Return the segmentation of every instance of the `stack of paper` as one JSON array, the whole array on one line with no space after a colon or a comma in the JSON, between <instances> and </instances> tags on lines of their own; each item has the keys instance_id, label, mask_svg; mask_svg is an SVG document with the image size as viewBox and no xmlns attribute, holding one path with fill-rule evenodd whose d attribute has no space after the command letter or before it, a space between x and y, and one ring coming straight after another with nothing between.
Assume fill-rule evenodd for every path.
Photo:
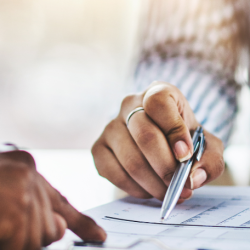
<instances>
[{"instance_id":1,"label":"stack of paper","mask_svg":"<svg viewBox=\"0 0 250 250\"><path fill-rule=\"evenodd\" d=\"M95 219L99 225L103 227L108 233L108 237L105 246L107 247L139 249L151 249L164 249L162 246L149 243L135 244L138 240L149 239L155 240L164 244L166 249L228 249L250 249L250 188L236 187L205 187L196 191L193 198L175 207L169 218L163 223L160 222L160 216L161 202L155 199L146 200L129 197L84 212Z\"/></svg>"}]
</instances>

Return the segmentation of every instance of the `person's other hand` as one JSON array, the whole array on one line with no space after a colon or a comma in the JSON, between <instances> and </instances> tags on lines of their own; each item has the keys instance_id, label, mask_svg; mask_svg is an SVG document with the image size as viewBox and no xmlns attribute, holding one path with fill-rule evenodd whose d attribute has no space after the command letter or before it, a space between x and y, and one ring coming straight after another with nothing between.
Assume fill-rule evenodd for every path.
<instances>
[{"instance_id":1,"label":"person's other hand","mask_svg":"<svg viewBox=\"0 0 250 250\"><path fill-rule=\"evenodd\" d=\"M24 151L13 151L0 154L0 250L38 250L42 246L48 245L55 241L59 240L64 234L67 227L83 239L90 240L104 241L106 237L106 233L90 218L80 213L70 205L66 198L64 197L45 180L36 170L34 161L31 155Z\"/></svg>"},{"instance_id":2,"label":"person's other hand","mask_svg":"<svg viewBox=\"0 0 250 250\"><path fill-rule=\"evenodd\" d=\"M128 96L123 100L120 112L118 116L108 124L100 137L92 147L92 152L97 170L101 176L105 177L118 187L122 189L132 196L143 198L155 197L160 200L163 200L168 186L175 170L178 161L184 161L190 158L193 153L193 147L191 135L200 124L196 121L195 117L187 101L180 91L174 86L170 84L162 82L153 82L147 90L140 94ZM223 150L223 144L220 140L205 130L203 131L206 138L206 146L204 154L199 162L196 161L191 171L179 200L179 203L191 197L193 189L196 189L218 177L224 171ZM137 107L143 107L145 111L138 111L130 117L128 129L126 125L126 119L129 113Z\"/></svg>"}]
</instances>

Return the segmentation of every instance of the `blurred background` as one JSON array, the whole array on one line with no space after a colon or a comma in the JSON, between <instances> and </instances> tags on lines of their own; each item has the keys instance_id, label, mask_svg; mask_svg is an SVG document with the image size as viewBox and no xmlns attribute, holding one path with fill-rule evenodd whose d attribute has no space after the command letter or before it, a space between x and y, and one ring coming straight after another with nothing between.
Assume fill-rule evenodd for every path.
<instances>
[{"instance_id":1,"label":"blurred background","mask_svg":"<svg viewBox=\"0 0 250 250\"><path fill-rule=\"evenodd\" d=\"M134 49L138 25L140 5L140 0L71 0L0 0L0 135L1 141L10 141L22 146L30 148L90 148L101 132L104 126L110 118L118 112L121 99L129 90L129 77L131 73Z\"/></svg>"},{"instance_id":2,"label":"blurred background","mask_svg":"<svg viewBox=\"0 0 250 250\"><path fill-rule=\"evenodd\" d=\"M13 142L20 146L34 150L39 149L89 149L93 143L98 137L107 123L118 111L122 97L129 93L132 87L131 78L136 60L136 50L138 38L140 34L140 17L144 10L144 2L140 0L29 0L0 0L0 134L1 142ZM248 185L250 174L250 111L250 96L248 87L244 85L239 97L239 112L235 130L225 153L225 158L230 169L233 173L234 183L238 185ZM42 163L39 168L42 173L43 167L51 161L50 153L46 156L38 150L33 152ZM65 183L60 182L54 185L59 188ZM45 177L52 173L44 170ZM246 74L245 68L239 74ZM62 157L58 155L57 162ZM44 157L48 160L43 161Z\"/></svg>"}]
</instances>

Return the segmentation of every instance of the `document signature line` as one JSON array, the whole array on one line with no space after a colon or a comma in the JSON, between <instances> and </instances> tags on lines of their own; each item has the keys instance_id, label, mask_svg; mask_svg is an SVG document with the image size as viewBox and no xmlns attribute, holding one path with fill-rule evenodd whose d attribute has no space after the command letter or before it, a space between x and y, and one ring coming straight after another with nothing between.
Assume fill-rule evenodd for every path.
<instances>
[{"instance_id":1,"label":"document signature line","mask_svg":"<svg viewBox=\"0 0 250 250\"><path fill-rule=\"evenodd\" d=\"M213 225L209 225L191 224L186 224L170 223L152 222L139 221L135 220L131 220L119 218L109 216L105 216L106 219L119 220L119 221L130 222L138 223L143 224L161 225L164 226L168 225L172 226L176 226L193 227L202 227L207 228L205 227L212 228L227 228L244 229L250 229L250 226L231 226Z\"/></svg>"}]
</instances>

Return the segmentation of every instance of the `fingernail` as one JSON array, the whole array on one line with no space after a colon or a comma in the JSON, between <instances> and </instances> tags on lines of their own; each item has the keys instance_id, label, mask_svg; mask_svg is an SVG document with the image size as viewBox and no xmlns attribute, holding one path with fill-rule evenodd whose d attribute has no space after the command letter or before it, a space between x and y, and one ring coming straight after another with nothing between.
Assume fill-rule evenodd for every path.
<instances>
[{"instance_id":1,"label":"fingernail","mask_svg":"<svg viewBox=\"0 0 250 250\"><path fill-rule=\"evenodd\" d=\"M183 141L179 141L175 143L174 148L174 152L177 160L179 160L181 162L185 161L191 158L192 155L191 154L189 148L185 142Z\"/></svg>"},{"instance_id":2,"label":"fingernail","mask_svg":"<svg viewBox=\"0 0 250 250\"><path fill-rule=\"evenodd\" d=\"M207 175L204 169L198 169L190 176L191 188L192 190L199 187L206 181L207 177Z\"/></svg>"}]
</instances>

